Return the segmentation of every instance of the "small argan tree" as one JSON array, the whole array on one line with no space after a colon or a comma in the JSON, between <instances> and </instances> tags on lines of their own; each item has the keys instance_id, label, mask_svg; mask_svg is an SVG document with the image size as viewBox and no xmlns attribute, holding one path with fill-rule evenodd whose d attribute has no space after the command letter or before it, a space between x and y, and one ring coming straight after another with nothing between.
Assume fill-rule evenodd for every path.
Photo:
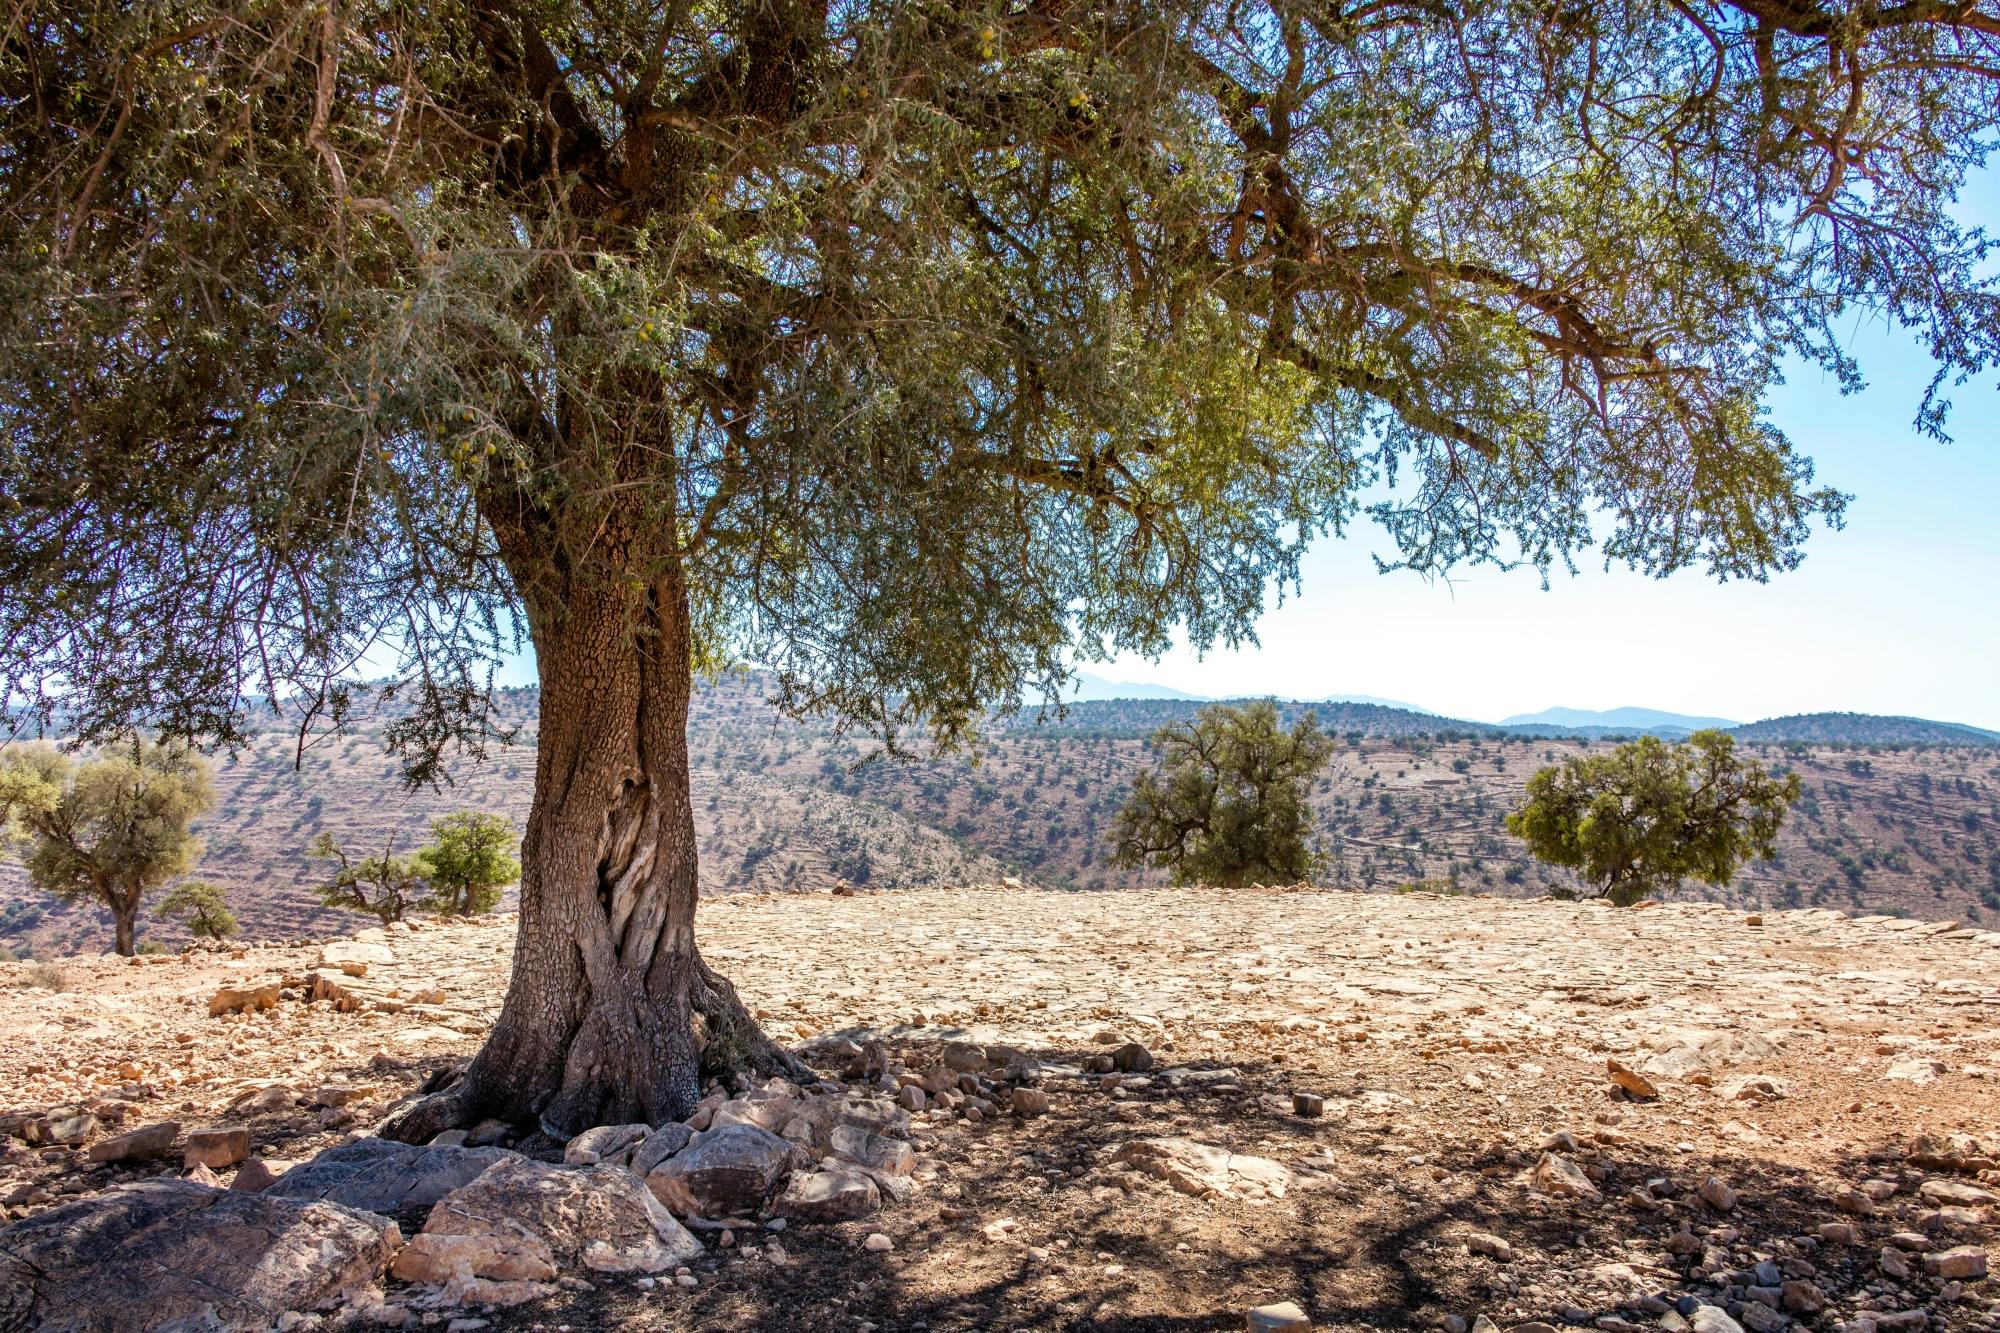
<instances>
[{"instance_id":1,"label":"small argan tree","mask_svg":"<svg viewBox=\"0 0 2000 1333\"><path fill-rule=\"evenodd\" d=\"M1111 835L1115 864L1170 869L1177 883L1238 886L1250 883L1288 884L1311 879L1319 867L1309 796L1311 782L1329 761L1334 746L1309 711L1288 731L1282 728L1276 704L1267 700L1236 706L1218 704L1203 708L1192 721L1164 726L1151 739L1160 756L1156 768L1137 777L1128 801L1115 818Z\"/></svg>"},{"instance_id":2,"label":"small argan tree","mask_svg":"<svg viewBox=\"0 0 2000 1333\"><path fill-rule=\"evenodd\" d=\"M1951 205L1999 125L1995 0L1887 4L1850 0L1307 5L1278 0L930 4L867 0L662 5L651 0L286 5L253 0L17 0L0 43L0 707L93 737L136 723L227 743L268 700L307 736L350 720L356 663L392 662L393 742L417 782L496 734L489 666L528 637L540 675L540 719L514 967L499 1018L463 1078L384 1127L414 1141L491 1115L556 1131L685 1115L699 1092L703 1028L737 1034L727 1074L804 1073L701 956L686 717L695 673L732 659L770 665L788 711L830 710L884 736L966 740L991 706L1059 696L1077 658L1239 642L1306 548L1376 496L1392 563L1435 572L1469 560L1565 565L1587 548L1647 571L1761 578L1796 565L1810 525L1843 509L1761 409L1782 368L1799 359L1858 383L1843 334L1858 312L1917 331L1948 385L2000 362L2000 266Z\"/></svg>"},{"instance_id":3,"label":"small argan tree","mask_svg":"<svg viewBox=\"0 0 2000 1333\"><path fill-rule=\"evenodd\" d=\"M199 879L188 879L175 886L159 903L154 914L161 919L181 921L195 938L219 941L238 934L239 924L228 906L225 890L220 886Z\"/></svg>"},{"instance_id":4,"label":"small argan tree","mask_svg":"<svg viewBox=\"0 0 2000 1333\"><path fill-rule=\"evenodd\" d=\"M395 837L391 834L381 854L350 859L343 847L330 833L322 833L311 844L306 855L311 859L328 863L328 877L317 889L319 899L325 906L375 915L385 926L401 920L425 898L427 889L423 867L416 857L397 855L394 851Z\"/></svg>"},{"instance_id":5,"label":"small argan tree","mask_svg":"<svg viewBox=\"0 0 2000 1333\"><path fill-rule=\"evenodd\" d=\"M499 900L502 888L519 880L521 865L512 852L519 842L510 821L500 816L463 810L432 821L433 843L416 853L417 868L428 883L430 909L444 915L470 916L490 912Z\"/></svg>"},{"instance_id":6,"label":"small argan tree","mask_svg":"<svg viewBox=\"0 0 2000 1333\"><path fill-rule=\"evenodd\" d=\"M1690 878L1719 887L1729 882L1742 859L1770 857L1787 808L1800 795L1800 781L1796 773L1775 778L1756 763L1735 757L1733 736L1706 729L1675 745L1647 735L1599 756L1573 756L1535 773L1528 781L1524 806L1508 816L1507 826L1540 861L1572 870L1599 895L1622 907L1669 890Z\"/></svg>"},{"instance_id":7,"label":"small argan tree","mask_svg":"<svg viewBox=\"0 0 2000 1333\"><path fill-rule=\"evenodd\" d=\"M117 954L134 954L137 917L145 896L185 872L199 859L203 845L189 832L192 821L212 806L214 795L207 763L183 745L131 741L118 751L79 761L46 745L24 745L0 752L0 834L27 845L24 860L31 884L60 898L93 902L111 911Z\"/></svg>"}]
</instances>

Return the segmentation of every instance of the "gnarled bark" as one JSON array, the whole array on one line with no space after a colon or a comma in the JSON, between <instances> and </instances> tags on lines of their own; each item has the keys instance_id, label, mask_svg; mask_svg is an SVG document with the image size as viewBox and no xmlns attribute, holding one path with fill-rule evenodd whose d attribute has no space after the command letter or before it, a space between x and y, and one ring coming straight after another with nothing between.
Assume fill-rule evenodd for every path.
<instances>
[{"instance_id":1,"label":"gnarled bark","mask_svg":"<svg viewBox=\"0 0 2000 1333\"><path fill-rule=\"evenodd\" d=\"M676 570L646 583L609 579L567 586L561 606L529 606L541 677L541 709L534 798L523 842L520 922L509 991L488 1041L456 1083L410 1107L383 1127L386 1136L422 1142L443 1129L495 1116L563 1139L599 1123L664 1122L687 1115L698 1096L703 1061L695 1019L710 1036L711 1063L724 1058L730 1070L801 1075L804 1066L766 1037L727 983L704 964L696 950L697 852L689 785L686 722L691 682L689 621L685 588Z\"/></svg>"}]
</instances>

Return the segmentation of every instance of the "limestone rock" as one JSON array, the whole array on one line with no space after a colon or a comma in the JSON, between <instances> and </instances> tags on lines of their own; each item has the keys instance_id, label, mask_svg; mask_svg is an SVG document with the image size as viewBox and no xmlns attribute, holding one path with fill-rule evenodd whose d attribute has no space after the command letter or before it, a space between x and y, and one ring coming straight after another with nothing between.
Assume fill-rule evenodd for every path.
<instances>
[{"instance_id":1,"label":"limestone rock","mask_svg":"<svg viewBox=\"0 0 2000 1333\"><path fill-rule=\"evenodd\" d=\"M476 1237L492 1240L491 1253L533 1257L539 1252L517 1244L525 1238L540 1242L557 1267L582 1266L601 1273L648 1274L672 1269L702 1254L702 1247L630 1172L610 1166L559 1167L508 1154L505 1159L438 1202L424 1224L422 1235Z\"/></svg>"},{"instance_id":2,"label":"limestone rock","mask_svg":"<svg viewBox=\"0 0 2000 1333\"><path fill-rule=\"evenodd\" d=\"M1789 1096L1790 1086L1786 1080L1771 1075L1749 1074L1730 1077L1716 1087L1716 1094L1724 1100L1742 1100L1762 1102L1777 1100Z\"/></svg>"},{"instance_id":3,"label":"limestone rock","mask_svg":"<svg viewBox=\"0 0 2000 1333\"><path fill-rule=\"evenodd\" d=\"M1965 1246L1923 1256L1922 1263L1927 1275L1944 1280L1974 1281L1987 1277L1988 1257L1985 1249L1975 1246Z\"/></svg>"},{"instance_id":4,"label":"limestone rock","mask_svg":"<svg viewBox=\"0 0 2000 1333\"><path fill-rule=\"evenodd\" d=\"M265 1332L286 1312L329 1308L372 1285L402 1241L397 1226L385 1219L330 1205L209 1188L179 1180L153 1178L56 1208L0 1231L0 1326L97 1333L173 1328L218 1333Z\"/></svg>"},{"instance_id":5,"label":"limestone rock","mask_svg":"<svg viewBox=\"0 0 2000 1333\"><path fill-rule=\"evenodd\" d=\"M840 1125L833 1130L829 1140L830 1151L835 1155L870 1169L897 1176L909 1175L915 1166L915 1154L908 1143L871 1132L854 1125Z\"/></svg>"},{"instance_id":6,"label":"limestone rock","mask_svg":"<svg viewBox=\"0 0 2000 1333\"><path fill-rule=\"evenodd\" d=\"M328 1150L288 1171L267 1192L276 1197L324 1200L357 1209L384 1214L429 1207L513 1155L501 1149L417 1146L377 1138L365 1138Z\"/></svg>"},{"instance_id":7,"label":"limestone rock","mask_svg":"<svg viewBox=\"0 0 2000 1333\"><path fill-rule=\"evenodd\" d=\"M1210 1195L1283 1197L1291 1185L1291 1171L1276 1162L1260 1157L1234 1155L1223 1149L1183 1138L1147 1138L1126 1143L1112 1156L1112 1163L1127 1164L1172 1186L1177 1191L1198 1197Z\"/></svg>"},{"instance_id":8,"label":"limestone rock","mask_svg":"<svg viewBox=\"0 0 2000 1333\"><path fill-rule=\"evenodd\" d=\"M552 1250L538 1237L522 1235L468 1235L425 1232L415 1235L397 1255L391 1269L393 1275L408 1282L464 1287L476 1278L504 1281L541 1281L557 1276Z\"/></svg>"},{"instance_id":9,"label":"limestone rock","mask_svg":"<svg viewBox=\"0 0 2000 1333\"><path fill-rule=\"evenodd\" d=\"M643 1178L649 1174L663 1162L686 1147L694 1136L694 1131L682 1122L668 1122L650 1133L632 1148L628 1164L630 1170Z\"/></svg>"},{"instance_id":10,"label":"limestone rock","mask_svg":"<svg viewBox=\"0 0 2000 1333\"><path fill-rule=\"evenodd\" d=\"M250 1135L247 1127L230 1126L196 1129L189 1132L184 1149L184 1165L188 1167L201 1166L217 1169L233 1166L249 1155Z\"/></svg>"},{"instance_id":11,"label":"limestone rock","mask_svg":"<svg viewBox=\"0 0 2000 1333\"><path fill-rule=\"evenodd\" d=\"M1737 1192L1719 1177L1711 1175L1704 1180L1698 1190L1700 1198L1711 1207L1719 1211L1728 1212L1733 1210L1737 1203Z\"/></svg>"},{"instance_id":12,"label":"limestone rock","mask_svg":"<svg viewBox=\"0 0 2000 1333\"><path fill-rule=\"evenodd\" d=\"M1659 1095L1658 1087L1643 1074L1629 1067L1615 1058L1607 1059L1607 1072L1613 1084L1633 1097L1648 1100L1656 1099Z\"/></svg>"},{"instance_id":13,"label":"limestone rock","mask_svg":"<svg viewBox=\"0 0 2000 1333\"><path fill-rule=\"evenodd\" d=\"M1257 1307L1248 1311L1245 1317L1245 1333L1311 1333L1312 1322L1294 1302L1284 1302Z\"/></svg>"},{"instance_id":14,"label":"limestone rock","mask_svg":"<svg viewBox=\"0 0 2000 1333\"><path fill-rule=\"evenodd\" d=\"M574 1165L586 1165L601 1163L624 1166L629 1163L633 1149L652 1133L651 1126L643 1123L599 1126L586 1130L569 1141L564 1150L564 1163Z\"/></svg>"},{"instance_id":15,"label":"limestone rock","mask_svg":"<svg viewBox=\"0 0 2000 1333\"><path fill-rule=\"evenodd\" d=\"M319 966L339 969L348 964L359 964L363 967L392 964L396 961L393 950L385 943L367 941L358 938L332 941L321 948L319 959Z\"/></svg>"},{"instance_id":16,"label":"limestone rock","mask_svg":"<svg viewBox=\"0 0 2000 1333\"><path fill-rule=\"evenodd\" d=\"M1557 1152L1544 1152L1531 1171L1530 1185L1539 1192L1558 1197L1593 1198L1599 1195L1598 1187L1567 1157Z\"/></svg>"},{"instance_id":17,"label":"limestone rock","mask_svg":"<svg viewBox=\"0 0 2000 1333\"><path fill-rule=\"evenodd\" d=\"M1153 1068L1154 1058L1147 1048L1135 1041L1119 1047L1111 1056L1114 1069L1123 1072L1144 1072Z\"/></svg>"},{"instance_id":18,"label":"limestone rock","mask_svg":"<svg viewBox=\"0 0 2000 1333\"><path fill-rule=\"evenodd\" d=\"M785 1217L808 1222L833 1222L851 1220L871 1215L879 1207L880 1193L874 1181L864 1172L849 1168L836 1168L792 1176L775 1209Z\"/></svg>"},{"instance_id":19,"label":"limestone rock","mask_svg":"<svg viewBox=\"0 0 2000 1333\"><path fill-rule=\"evenodd\" d=\"M956 1072L983 1073L989 1066L987 1052L980 1046L963 1042L949 1042L943 1047L940 1057L944 1066Z\"/></svg>"},{"instance_id":20,"label":"limestone rock","mask_svg":"<svg viewBox=\"0 0 2000 1333\"><path fill-rule=\"evenodd\" d=\"M252 1012L275 1008L279 1002L282 983L275 979L266 981L222 986L210 1000L209 1017L215 1017L237 1012Z\"/></svg>"},{"instance_id":21,"label":"limestone rock","mask_svg":"<svg viewBox=\"0 0 2000 1333\"><path fill-rule=\"evenodd\" d=\"M2000 1203L2000 1196L1989 1190L1960 1181L1941 1179L1925 1180L1919 1187L1918 1194L1925 1200L1932 1203L1968 1206L1977 1206Z\"/></svg>"},{"instance_id":22,"label":"limestone rock","mask_svg":"<svg viewBox=\"0 0 2000 1333\"><path fill-rule=\"evenodd\" d=\"M1703 1305L1695 1309L1687 1321L1694 1333L1743 1333L1742 1326L1729 1316L1725 1310L1711 1305Z\"/></svg>"},{"instance_id":23,"label":"limestone rock","mask_svg":"<svg viewBox=\"0 0 2000 1333\"><path fill-rule=\"evenodd\" d=\"M748 1124L729 1124L703 1132L685 1148L655 1168L644 1178L655 1197L677 1216L715 1219L756 1213L784 1186L793 1166L795 1148L783 1138Z\"/></svg>"},{"instance_id":24,"label":"limestone rock","mask_svg":"<svg viewBox=\"0 0 2000 1333\"><path fill-rule=\"evenodd\" d=\"M247 1192L263 1192L281 1177L262 1157L253 1156L248 1158L241 1164L230 1182L229 1188Z\"/></svg>"},{"instance_id":25,"label":"limestone rock","mask_svg":"<svg viewBox=\"0 0 2000 1333\"><path fill-rule=\"evenodd\" d=\"M157 1159L167 1155L180 1133L180 1122L168 1121L155 1124L102 1140L88 1148L88 1158L96 1162Z\"/></svg>"}]
</instances>

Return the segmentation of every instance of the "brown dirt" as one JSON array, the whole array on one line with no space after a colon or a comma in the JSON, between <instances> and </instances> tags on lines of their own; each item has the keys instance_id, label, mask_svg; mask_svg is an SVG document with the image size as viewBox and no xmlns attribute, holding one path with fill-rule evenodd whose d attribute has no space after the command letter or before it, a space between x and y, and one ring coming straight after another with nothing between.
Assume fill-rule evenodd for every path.
<instances>
[{"instance_id":1,"label":"brown dirt","mask_svg":"<svg viewBox=\"0 0 2000 1333\"><path fill-rule=\"evenodd\" d=\"M1876 1257L1888 1233L1932 1228L1939 1245L1987 1243L1988 1227L1941 1222L1913 1191L1926 1178L1976 1179L1907 1160L1920 1136L2000 1138L2000 935L1826 912L1767 913L1761 926L1720 906L1680 905L1628 912L1558 902L1301 892L1131 890L1088 895L924 890L851 897L732 898L703 904L705 950L786 1040L872 1036L920 1056L949 1038L1020 1046L1050 1063L1051 1114L1030 1120L922 1122L918 1193L870 1222L792 1229L708 1252L693 1291L598 1278L595 1289L489 1316L495 1329L1229 1329L1263 1301L1297 1300L1325 1327L1425 1328L1441 1317L1655 1324L1639 1297L1715 1294L1662 1244L1686 1220L1728 1269L1770 1258L1815 1278L1832 1304L1803 1325L1827 1329L1865 1310L1927 1308L1932 1328L1993 1329L1994 1285L1976 1283L1949 1302L1932 1279L1883 1286ZM368 1123L444 1057L471 1052L506 980L509 920L391 934L396 960L364 979L388 1007L435 986L443 1002L349 1012L289 1000L255 1019L208 1019L206 1002L223 981L305 972L315 949L259 949L183 962L63 961L66 991L34 986L27 965L0 965L0 1096L11 1110L73 1102L130 1108L125 1123L237 1124L232 1098L274 1081L307 1094L328 1081L368 1085L359 1123ZM1174 1135L1283 1163L1294 1178L1283 1198L1191 1197L1108 1161L1124 1141ZM17 1144L0 1158L0 1197L91 1192L132 1173ZM305 1108L247 1118L269 1157L296 1161L350 1133ZM1568 1132L1601 1197L1573 1202L1533 1192L1526 1178L1548 1136ZM1641 1067L1681 1045L1708 1049L1699 1067L1653 1077L1663 1095L1645 1104L1613 1097L1606 1058ZM1147 1045L1158 1065L1139 1088L1066 1072L1119 1039ZM1831 1196L1867 1179L1895 1187L1877 1217L1849 1219ZM1723 1085L1742 1073L1782 1078L1789 1094L1774 1101L1724 1100ZM1728 1216L1694 1197L1711 1173L1742 1195ZM1473 1230L1511 1242L1511 1262L1467 1253ZM1819 1224L1858 1222L1864 1245L1819 1244ZM1325 1096L1322 1118L1293 1115L1293 1091ZM896 1243L886 1254L861 1246L877 1230ZM1659 1179L1653 1208L1633 1198Z\"/></svg>"}]
</instances>

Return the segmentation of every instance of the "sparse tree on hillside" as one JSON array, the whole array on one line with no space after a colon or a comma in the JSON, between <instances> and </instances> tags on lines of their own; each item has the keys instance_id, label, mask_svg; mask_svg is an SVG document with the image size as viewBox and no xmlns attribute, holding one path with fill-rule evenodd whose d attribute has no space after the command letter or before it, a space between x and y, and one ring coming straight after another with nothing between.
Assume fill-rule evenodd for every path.
<instances>
[{"instance_id":1,"label":"sparse tree on hillside","mask_svg":"<svg viewBox=\"0 0 2000 1333\"><path fill-rule=\"evenodd\" d=\"M1215 705L1203 708L1193 721L1163 726L1151 739L1161 756L1156 768L1137 777L1129 799L1114 821L1111 839L1116 864L1169 868L1177 883L1230 886L1290 883L1311 879L1319 865L1309 798L1312 779L1326 766L1334 747L1310 711L1287 732L1272 701L1260 701L1241 706Z\"/></svg>"},{"instance_id":2,"label":"sparse tree on hillside","mask_svg":"<svg viewBox=\"0 0 2000 1333\"><path fill-rule=\"evenodd\" d=\"M24 861L31 884L63 899L94 902L112 912L116 952L134 954L138 911L147 895L188 870L199 858L203 847L190 831L192 821L210 808L215 798L207 764L184 745L128 741L120 750L79 761L46 745L24 745L0 752L0 836L25 844Z\"/></svg>"},{"instance_id":3,"label":"sparse tree on hillside","mask_svg":"<svg viewBox=\"0 0 2000 1333\"><path fill-rule=\"evenodd\" d=\"M399 920L420 904L428 891L422 866L416 858L394 854L395 835L391 834L381 854L350 860L340 843L329 833L322 832L311 844L306 855L311 859L328 863L328 877L318 890L319 899L327 906L375 915L385 926Z\"/></svg>"},{"instance_id":4,"label":"sparse tree on hillside","mask_svg":"<svg viewBox=\"0 0 2000 1333\"><path fill-rule=\"evenodd\" d=\"M440 818L430 825L434 842L417 853L417 868L430 886L429 905L440 914L466 916L488 913L498 903L502 888L519 880L522 866L513 854L518 842L511 822L504 817L463 810Z\"/></svg>"},{"instance_id":5,"label":"sparse tree on hillside","mask_svg":"<svg viewBox=\"0 0 2000 1333\"><path fill-rule=\"evenodd\" d=\"M238 934L239 924L228 906L225 891L219 886L206 881L189 879L175 886L156 907L155 914L158 918L182 921L196 939L222 940Z\"/></svg>"},{"instance_id":6,"label":"sparse tree on hillside","mask_svg":"<svg viewBox=\"0 0 2000 1333\"><path fill-rule=\"evenodd\" d=\"M1648 735L1601 755L1568 758L1531 776L1524 805L1508 817L1507 826L1540 861L1572 870L1615 905L1626 906L1692 878L1715 886L1727 885L1742 859L1771 857L1786 809L1800 794L1799 776L1774 777L1758 764L1735 757L1733 737L1707 729L1676 745Z\"/></svg>"},{"instance_id":7,"label":"sparse tree on hillside","mask_svg":"<svg viewBox=\"0 0 2000 1333\"><path fill-rule=\"evenodd\" d=\"M1951 204L1996 129L1995 2L1884 5L1853 0L1459 8L1397 0L1340 10L1268 0L950 6L883 2L273 5L241 0L21 0L0 41L0 702L95 737L136 722L214 741L243 734L249 699L277 700L305 735L349 720L355 664L397 653L395 742L419 782L500 725L487 666L526 633L542 676L534 801L524 830L521 928L507 1000L464 1079L386 1127L416 1140L490 1115L558 1130L684 1115L699 1091L699 1021L750 1071L800 1073L696 948L697 867L684 726L693 672L734 658L772 664L787 709L830 709L878 732L962 741L991 704L1050 694L1081 655L1238 642L1305 548L1378 495L1392 562L1431 572L1479 559L1561 566L1587 546L1643 569L1761 578L1796 563L1810 523L1842 512L1760 407L1790 357L1856 383L1843 335L1856 310L1916 329L1951 382L2000 361L2000 269Z\"/></svg>"}]
</instances>

